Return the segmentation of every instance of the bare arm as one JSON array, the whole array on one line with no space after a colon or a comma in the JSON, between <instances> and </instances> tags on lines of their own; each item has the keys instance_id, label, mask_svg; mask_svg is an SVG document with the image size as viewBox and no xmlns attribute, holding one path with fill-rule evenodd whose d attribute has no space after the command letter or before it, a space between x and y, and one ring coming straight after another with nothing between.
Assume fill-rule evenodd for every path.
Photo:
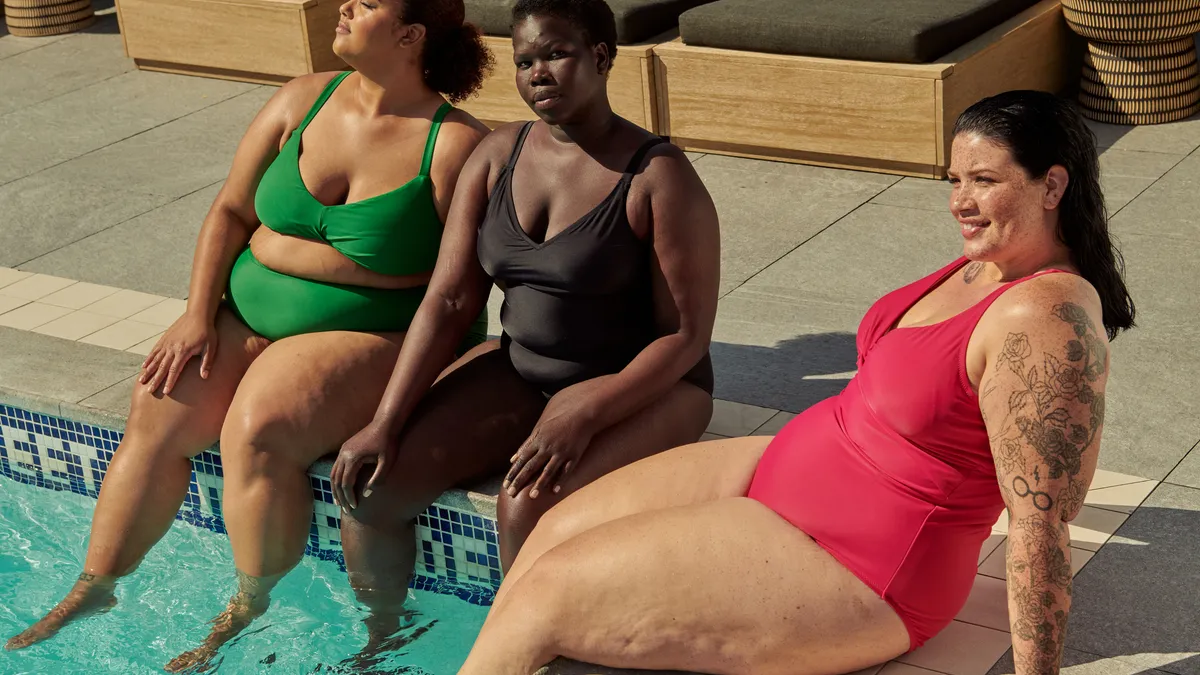
<instances>
[{"instance_id":1,"label":"bare arm","mask_svg":"<svg viewBox=\"0 0 1200 675\"><path fill-rule=\"evenodd\" d=\"M585 413L597 431L613 426L637 412L662 396L682 378L708 351L716 315L720 277L720 235L716 209L707 190L683 153L670 145L668 151L653 158L643 176L651 187L649 196L653 244L653 299L660 336L645 348L621 371L590 388Z\"/></svg>"},{"instance_id":2,"label":"bare arm","mask_svg":"<svg viewBox=\"0 0 1200 675\"><path fill-rule=\"evenodd\" d=\"M207 215L199 235L192 268L187 311L211 322L215 316L233 263L260 224L255 210L254 199L261 177L278 154L285 135L299 123L300 119L330 78L330 74L325 73L296 79L281 87L256 116L238 146L230 172Z\"/></svg>"},{"instance_id":3,"label":"bare arm","mask_svg":"<svg viewBox=\"0 0 1200 675\"><path fill-rule=\"evenodd\" d=\"M1067 523L1078 515L1095 469L1104 415L1104 395L1108 366L1107 340L1101 325L1098 299L1075 278L1042 278L1010 292L1022 296L1002 320L1003 332L997 331L988 358L989 365L980 383L980 401L992 446L1001 492L1010 513L1007 559L1009 610L1017 675L1058 674L1071 602L1072 584L1070 540Z\"/></svg>"},{"instance_id":4,"label":"bare arm","mask_svg":"<svg viewBox=\"0 0 1200 675\"><path fill-rule=\"evenodd\" d=\"M513 496L536 479L529 493L535 499L545 489L561 490L558 480L573 468L594 435L630 417L670 390L708 351L716 313L720 272L720 240L717 213L708 193L683 152L671 147L652 158L643 175L648 192L648 213L653 241L653 300L659 336L618 373L587 380L556 393L530 436L515 456L503 486Z\"/></svg>"},{"instance_id":5,"label":"bare arm","mask_svg":"<svg viewBox=\"0 0 1200 675\"><path fill-rule=\"evenodd\" d=\"M259 224L254 207L254 196L263 173L278 154L281 143L288 130L295 127L331 75L320 74L296 79L281 88L256 116L238 146L231 169L202 226L195 251L186 312L163 335L144 361L139 381L153 392L162 386L164 394L169 394L189 360L201 354L200 376L208 378L218 347L215 317L234 261Z\"/></svg>"}]
</instances>

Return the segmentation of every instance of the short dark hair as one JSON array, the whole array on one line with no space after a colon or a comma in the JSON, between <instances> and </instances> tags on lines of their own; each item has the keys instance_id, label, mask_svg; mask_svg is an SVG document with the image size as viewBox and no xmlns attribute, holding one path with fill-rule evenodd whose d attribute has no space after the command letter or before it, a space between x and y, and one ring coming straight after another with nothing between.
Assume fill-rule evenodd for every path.
<instances>
[{"instance_id":1,"label":"short dark hair","mask_svg":"<svg viewBox=\"0 0 1200 675\"><path fill-rule=\"evenodd\" d=\"M1097 291L1102 304L1102 319L1110 340L1120 331L1134 327L1135 307L1123 278L1125 261L1111 240L1105 203L1100 184L1098 157L1095 136L1078 111L1069 101L1049 93L1023 90L1005 92L982 100L969 107L956 121L954 136L965 133L976 134L1007 148L1015 161L1030 177L1041 178L1055 165L1064 166L1070 180L1059 207L1058 238L1069 249L1072 262Z\"/></svg>"},{"instance_id":2,"label":"short dark hair","mask_svg":"<svg viewBox=\"0 0 1200 675\"><path fill-rule=\"evenodd\" d=\"M512 18L513 25L531 16L551 16L567 21L580 31L588 45L605 44L608 50L610 69L617 54L617 31L615 18L611 9L604 0L518 0L513 9Z\"/></svg>"},{"instance_id":3,"label":"short dark hair","mask_svg":"<svg viewBox=\"0 0 1200 675\"><path fill-rule=\"evenodd\" d=\"M401 19L406 24L422 24L426 30L426 41L422 57L425 84L443 95L452 103L457 103L469 97L479 89L493 65L494 58L483 42L479 28L465 21L465 9L463 0L402 0Z\"/></svg>"}]
</instances>

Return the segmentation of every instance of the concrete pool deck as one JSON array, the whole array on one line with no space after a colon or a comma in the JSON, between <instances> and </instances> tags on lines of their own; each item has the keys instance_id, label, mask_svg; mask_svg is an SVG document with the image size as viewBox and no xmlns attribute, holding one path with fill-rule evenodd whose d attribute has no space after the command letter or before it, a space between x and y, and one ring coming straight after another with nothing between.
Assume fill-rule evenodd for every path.
<instances>
[{"instance_id":1,"label":"concrete pool deck","mask_svg":"<svg viewBox=\"0 0 1200 675\"><path fill-rule=\"evenodd\" d=\"M115 18L111 9L88 31L58 38L22 39L0 34L0 401L28 401L121 427L140 355L183 309L194 240L245 126L274 89L261 86L136 71L122 52ZM1175 124L1136 128L1094 125L1101 143L1104 184L1139 312L1139 327L1114 342L1105 436L1098 476L1084 514L1073 527L1077 576L1065 666L1079 675L1200 674L1200 407L1200 360L1191 331L1200 329L1200 121L1199 117ZM771 432L807 406L840 390L855 369L854 332L864 310L878 295L943 265L961 250L943 182L695 154L694 165L717 201L723 233L721 300L713 347L719 401L709 433L719 437ZM887 675L976 675L1012 673L1003 581L1003 521L983 551L975 593L957 622L922 650L869 672ZM575 664L551 670L576 675L607 671ZM493 297L493 332L500 325Z\"/></svg>"}]
</instances>

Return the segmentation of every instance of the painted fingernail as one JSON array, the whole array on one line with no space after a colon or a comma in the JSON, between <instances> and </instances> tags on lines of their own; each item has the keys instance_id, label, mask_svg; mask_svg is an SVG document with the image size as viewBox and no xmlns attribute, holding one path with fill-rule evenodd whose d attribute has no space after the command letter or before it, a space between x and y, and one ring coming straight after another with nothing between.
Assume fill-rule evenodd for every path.
<instances>
[{"instance_id":1,"label":"painted fingernail","mask_svg":"<svg viewBox=\"0 0 1200 675\"><path fill-rule=\"evenodd\" d=\"M557 494L557 493L561 492L562 489L561 486L555 486L553 491Z\"/></svg>"},{"instance_id":2,"label":"painted fingernail","mask_svg":"<svg viewBox=\"0 0 1200 675\"><path fill-rule=\"evenodd\" d=\"M536 489L532 490L529 495L531 499L534 499L538 497L539 493L540 492Z\"/></svg>"},{"instance_id":3,"label":"painted fingernail","mask_svg":"<svg viewBox=\"0 0 1200 675\"><path fill-rule=\"evenodd\" d=\"M368 498L372 493L372 489L365 489L363 492L363 496L364 498Z\"/></svg>"},{"instance_id":4,"label":"painted fingernail","mask_svg":"<svg viewBox=\"0 0 1200 675\"><path fill-rule=\"evenodd\" d=\"M509 480L505 479L502 483L502 488L507 489L508 489L510 482Z\"/></svg>"}]
</instances>

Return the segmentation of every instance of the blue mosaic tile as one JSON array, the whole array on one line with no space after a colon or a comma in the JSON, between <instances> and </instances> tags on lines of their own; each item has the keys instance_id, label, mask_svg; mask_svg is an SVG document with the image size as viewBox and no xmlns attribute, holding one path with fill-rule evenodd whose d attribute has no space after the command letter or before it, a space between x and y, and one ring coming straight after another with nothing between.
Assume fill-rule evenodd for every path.
<instances>
[{"instance_id":1,"label":"blue mosaic tile","mask_svg":"<svg viewBox=\"0 0 1200 675\"><path fill-rule=\"evenodd\" d=\"M123 437L122 433L52 416L37 414L8 405L0 405L0 475L17 483L96 498L116 447ZM501 580L495 520L435 503L418 517L416 530L421 558L410 585L414 588L452 595L474 604L489 605ZM176 520L222 534L227 533L222 514L223 473L219 453L206 451L194 458L187 494ZM332 487L327 477L311 475L310 482L315 503L306 555L335 564L344 572L346 563L341 549L338 512L332 498Z\"/></svg>"}]
</instances>

